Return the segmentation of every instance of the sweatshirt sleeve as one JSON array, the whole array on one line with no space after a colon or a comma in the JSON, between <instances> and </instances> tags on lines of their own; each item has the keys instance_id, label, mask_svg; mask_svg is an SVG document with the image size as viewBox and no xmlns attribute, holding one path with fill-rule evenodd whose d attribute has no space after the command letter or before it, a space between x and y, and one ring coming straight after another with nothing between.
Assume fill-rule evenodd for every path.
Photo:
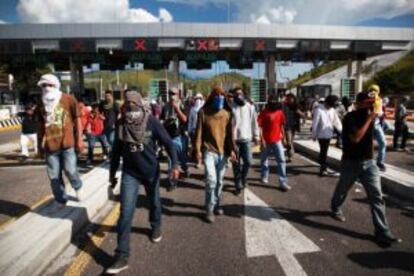
<instances>
[{"instance_id":1,"label":"sweatshirt sleeve","mask_svg":"<svg viewBox=\"0 0 414 276\"><path fill-rule=\"evenodd\" d=\"M226 128L225 147L225 154L229 157L234 150L234 143L233 128L232 119L233 121L233 116L231 112L229 112L229 117L230 115L229 121L227 124Z\"/></svg>"},{"instance_id":2,"label":"sweatshirt sleeve","mask_svg":"<svg viewBox=\"0 0 414 276\"><path fill-rule=\"evenodd\" d=\"M252 112L251 121L252 126L253 138L259 140L260 138L260 130L259 132L257 113L254 105L253 104L251 108Z\"/></svg>"},{"instance_id":3,"label":"sweatshirt sleeve","mask_svg":"<svg viewBox=\"0 0 414 276\"><path fill-rule=\"evenodd\" d=\"M123 145L122 141L117 138L116 138L113 149L112 150L112 154L110 166L110 178L114 178L119 167L121 155L123 149Z\"/></svg>"},{"instance_id":4,"label":"sweatshirt sleeve","mask_svg":"<svg viewBox=\"0 0 414 276\"><path fill-rule=\"evenodd\" d=\"M176 167L178 166L178 162L177 153L175 149L174 145L169 135L162 124L156 119L152 117L150 117L148 123L150 123L153 125L153 129L154 135L158 142L164 146L170 159L172 163L172 167Z\"/></svg>"},{"instance_id":5,"label":"sweatshirt sleeve","mask_svg":"<svg viewBox=\"0 0 414 276\"><path fill-rule=\"evenodd\" d=\"M203 127L204 113L203 109L201 109L198 113L197 123L196 130L195 147L196 153L200 153L201 155L201 149L203 141L202 138Z\"/></svg>"},{"instance_id":6,"label":"sweatshirt sleeve","mask_svg":"<svg viewBox=\"0 0 414 276\"><path fill-rule=\"evenodd\" d=\"M318 108L316 108L314 112L312 124L312 138L315 139L317 138L317 134L318 128L320 117L320 109Z\"/></svg>"},{"instance_id":7,"label":"sweatshirt sleeve","mask_svg":"<svg viewBox=\"0 0 414 276\"><path fill-rule=\"evenodd\" d=\"M340 119L337 113L338 112L334 112L334 120L333 125L336 130L340 132L342 132L342 124Z\"/></svg>"}]
</instances>

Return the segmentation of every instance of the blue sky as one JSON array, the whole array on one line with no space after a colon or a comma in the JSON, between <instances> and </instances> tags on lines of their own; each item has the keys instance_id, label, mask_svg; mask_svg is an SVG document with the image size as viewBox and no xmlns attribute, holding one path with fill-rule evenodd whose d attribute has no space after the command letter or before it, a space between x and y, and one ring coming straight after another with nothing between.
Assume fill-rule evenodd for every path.
<instances>
[{"instance_id":1,"label":"blue sky","mask_svg":"<svg viewBox=\"0 0 414 276\"><path fill-rule=\"evenodd\" d=\"M309 0L168 0L11 0L0 0L0 22L11 23L103 22L239 22L265 24L273 23L286 24L354 25L362 26L405 27L414 27L414 0ZM277 71L279 79L295 77L299 74L313 67L309 64L297 64L287 67L281 67ZM212 70L202 71L185 70L186 74L196 77L205 76L229 71L226 64L218 63ZM242 73L253 76L260 76L264 71L264 66L257 65L254 70L247 70Z\"/></svg>"}]
</instances>

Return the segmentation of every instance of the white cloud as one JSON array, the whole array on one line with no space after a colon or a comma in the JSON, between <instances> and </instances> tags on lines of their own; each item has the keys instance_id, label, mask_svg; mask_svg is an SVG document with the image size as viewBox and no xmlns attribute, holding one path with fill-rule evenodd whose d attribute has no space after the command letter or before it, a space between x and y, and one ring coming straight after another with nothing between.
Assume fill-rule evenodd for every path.
<instances>
[{"instance_id":1,"label":"white cloud","mask_svg":"<svg viewBox=\"0 0 414 276\"><path fill-rule=\"evenodd\" d=\"M288 10L281 6L280 6L276 8L273 8L264 13L259 16L256 16L256 14L251 14L250 17L252 22L260 24L267 24L274 23L289 24L293 22L297 14L296 10Z\"/></svg>"},{"instance_id":2,"label":"white cloud","mask_svg":"<svg viewBox=\"0 0 414 276\"><path fill-rule=\"evenodd\" d=\"M319 24L333 24L344 25L355 24L362 21L374 18L384 18L389 19L398 16L414 13L414 0L157 0L160 2L166 2L195 5L201 8L209 3L226 10L228 1L230 1L232 9L231 11L236 21L242 22L273 23Z\"/></svg>"},{"instance_id":3,"label":"white cloud","mask_svg":"<svg viewBox=\"0 0 414 276\"><path fill-rule=\"evenodd\" d=\"M0 24L7 24L9 23L3 20L0 20Z\"/></svg>"},{"instance_id":4,"label":"white cloud","mask_svg":"<svg viewBox=\"0 0 414 276\"><path fill-rule=\"evenodd\" d=\"M69 23L92 22L137 22L141 23L152 22L170 22L174 20L172 16L165 8L160 8L158 15L153 14L146 10L141 8L131 8L128 0L20 0L17 6L18 13L22 22L29 23Z\"/></svg>"}]
</instances>

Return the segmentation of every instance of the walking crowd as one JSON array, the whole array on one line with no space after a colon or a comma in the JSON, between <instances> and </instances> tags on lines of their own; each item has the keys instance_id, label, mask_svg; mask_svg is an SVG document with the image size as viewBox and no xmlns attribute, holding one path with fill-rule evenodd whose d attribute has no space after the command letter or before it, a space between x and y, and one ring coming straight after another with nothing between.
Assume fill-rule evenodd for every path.
<instances>
[{"instance_id":1,"label":"walking crowd","mask_svg":"<svg viewBox=\"0 0 414 276\"><path fill-rule=\"evenodd\" d=\"M402 241L392 234L385 215L385 204L381 190L380 171L385 171L386 142L383 128L387 126L379 87L375 85L357 95L351 111L349 99L340 100L333 94L309 103L308 112L302 108L293 94L288 94L282 99L275 95L270 95L267 102L260 111L240 87L227 92L222 87L213 87L206 99L200 93L184 102L180 97L180 90L170 87L167 104L158 99L148 103L136 90L125 90L122 105L115 102L111 91L105 92L105 102L88 107L82 99L77 100L72 96L61 92L59 78L50 74L42 76L38 83L42 90L42 101L36 106L27 106L23 122L22 140L22 155L28 156L27 141L33 141L36 152L45 156L48 174L56 202L64 207L68 199L63 181L63 171L76 192L79 201L84 200L83 189L77 166L77 155L84 150L84 136L88 143L87 165L93 164L96 140L100 142L104 159L110 159L109 180L113 189L118 185L116 174L122 160L121 192L120 196L121 210L117 225L118 243L115 253L115 261L106 273L118 273L128 267L129 239L140 186L144 186L149 203L151 232L150 238L154 243L162 240L161 224L162 218L160 194L160 160L166 152L168 160L167 191L176 190L181 171L186 178L191 178L189 168L190 160L197 168L204 165L205 177L205 218L207 223L215 223L215 217L223 214L221 197L226 169L231 165L234 177L234 195L239 196L248 185L247 176L253 160L252 146L260 147L261 180L264 185L269 183L269 157L273 156L277 163L278 186L282 192L291 191L286 170L286 164L293 161L295 134L301 130L307 112L312 114L311 137L319 142L319 149L320 178L333 173L327 166L328 150L332 140L336 136L338 146L343 149L339 179L331 201L331 214L334 219L344 222L346 218L342 210L347 194L358 179L364 187L370 204L376 239L379 243L390 244ZM396 110L394 148L405 149L408 134L406 104L408 99L402 98ZM374 139L378 146L378 155L374 155ZM398 144L399 136L403 141Z\"/></svg>"}]
</instances>

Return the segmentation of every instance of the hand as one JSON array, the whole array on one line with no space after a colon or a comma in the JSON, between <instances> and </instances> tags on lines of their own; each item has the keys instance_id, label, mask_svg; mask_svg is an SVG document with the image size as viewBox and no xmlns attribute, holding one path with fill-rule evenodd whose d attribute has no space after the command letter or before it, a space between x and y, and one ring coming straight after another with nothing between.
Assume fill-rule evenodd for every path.
<instances>
[{"instance_id":1,"label":"hand","mask_svg":"<svg viewBox=\"0 0 414 276\"><path fill-rule=\"evenodd\" d=\"M201 164L202 160L202 154L199 152L197 152L196 155L196 159L198 164Z\"/></svg>"},{"instance_id":2,"label":"hand","mask_svg":"<svg viewBox=\"0 0 414 276\"><path fill-rule=\"evenodd\" d=\"M172 180L176 180L179 179L180 174L180 170L178 168L174 168L173 170L172 168L171 174L171 178Z\"/></svg>"},{"instance_id":3,"label":"hand","mask_svg":"<svg viewBox=\"0 0 414 276\"><path fill-rule=\"evenodd\" d=\"M85 148L85 143L84 145L83 141L78 141L76 144L75 148L78 153L78 154L82 154Z\"/></svg>"},{"instance_id":4,"label":"hand","mask_svg":"<svg viewBox=\"0 0 414 276\"><path fill-rule=\"evenodd\" d=\"M230 161L235 162L237 162L237 156L235 152L233 150L230 155Z\"/></svg>"},{"instance_id":5,"label":"hand","mask_svg":"<svg viewBox=\"0 0 414 276\"><path fill-rule=\"evenodd\" d=\"M371 112L368 117L371 121L374 121L378 115L377 113L373 112Z\"/></svg>"},{"instance_id":6,"label":"hand","mask_svg":"<svg viewBox=\"0 0 414 276\"><path fill-rule=\"evenodd\" d=\"M110 186L113 190L116 186L118 182L118 178L114 177L110 177L109 181L111 185Z\"/></svg>"}]
</instances>

